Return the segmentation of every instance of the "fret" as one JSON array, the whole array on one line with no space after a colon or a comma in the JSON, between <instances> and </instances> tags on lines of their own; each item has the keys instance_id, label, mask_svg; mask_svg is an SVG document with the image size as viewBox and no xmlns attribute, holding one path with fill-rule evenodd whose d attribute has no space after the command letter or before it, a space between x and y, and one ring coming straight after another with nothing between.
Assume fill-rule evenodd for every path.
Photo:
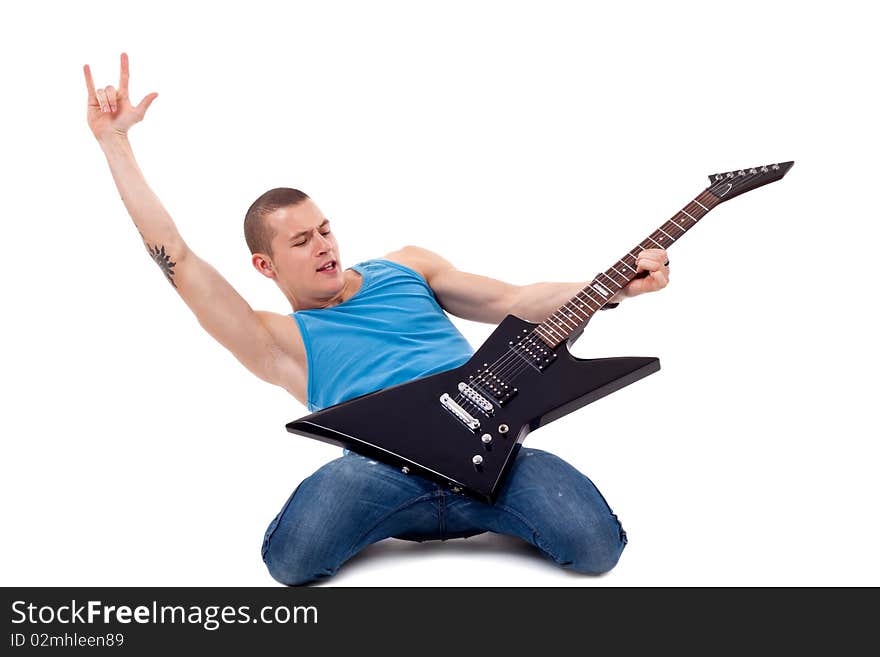
<instances>
[{"instance_id":1,"label":"fret","mask_svg":"<svg viewBox=\"0 0 880 657\"><path fill-rule=\"evenodd\" d=\"M628 277L624 274L622 273L618 270L612 265L611 268L612 269L619 275L626 280L628 280Z\"/></svg>"},{"instance_id":2,"label":"fret","mask_svg":"<svg viewBox=\"0 0 880 657\"><path fill-rule=\"evenodd\" d=\"M578 321L578 322L582 322L588 319L587 315L582 315L576 308L572 307L567 309L570 314L574 314ZM573 303L570 301L563 306L563 308L567 308L569 304Z\"/></svg>"},{"instance_id":3,"label":"fret","mask_svg":"<svg viewBox=\"0 0 880 657\"><path fill-rule=\"evenodd\" d=\"M564 339L568 335L570 330L560 319L556 317L556 313L553 314L546 320L552 322L552 327L553 331L559 335Z\"/></svg>"},{"instance_id":4,"label":"fret","mask_svg":"<svg viewBox=\"0 0 880 657\"><path fill-rule=\"evenodd\" d=\"M590 309L590 310L594 312L598 309L592 307L592 305L588 302L591 300L589 297L586 299L581 299ZM584 293L583 289L577 296L580 300L580 294L584 294Z\"/></svg>"},{"instance_id":5,"label":"fret","mask_svg":"<svg viewBox=\"0 0 880 657\"><path fill-rule=\"evenodd\" d=\"M550 345L551 343L555 342L555 339L551 337L547 333L546 329L544 329L542 325L538 325L535 330L546 344Z\"/></svg>"},{"instance_id":6,"label":"fret","mask_svg":"<svg viewBox=\"0 0 880 657\"><path fill-rule=\"evenodd\" d=\"M557 324L561 323L564 329L568 330L572 330L576 328L576 325L572 326L568 321L558 309L554 314L555 320Z\"/></svg>"},{"instance_id":7,"label":"fret","mask_svg":"<svg viewBox=\"0 0 880 657\"><path fill-rule=\"evenodd\" d=\"M581 317L574 309L569 307L570 301L560 307L559 311L562 312L564 317L567 317L568 322L572 323L575 329L576 329L580 322L582 322L584 318Z\"/></svg>"},{"instance_id":8,"label":"fret","mask_svg":"<svg viewBox=\"0 0 880 657\"><path fill-rule=\"evenodd\" d=\"M598 293L604 298L610 298L611 294L610 290L608 290L603 286L597 282L591 283L591 289Z\"/></svg>"},{"instance_id":9,"label":"fret","mask_svg":"<svg viewBox=\"0 0 880 657\"><path fill-rule=\"evenodd\" d=\"M547 330L545 325L544 331L545 331L549 337L549 344L554 347L562 341L562 340L554 334L554 332Z\"/></svg>"},{"instance_id":10,"label":"fret","mask_svg":"<svg viewBox=\"0 0 880 657\"><path fill-rule=\"evenodd\" d=\"M548 327L549 330L553 333L555 333L564 339L565 335L564 331L558 330L558 323L556 328L548 322L552 321L552 316L545 320L544 325Z\"/></svg>"},{"instance_id":11,"label":"fret","mask_svg":"<svg viewBox=\"0 0 880 657\"><path fill-rule=\"evenodd\" d=\"M571 324L572 326L571 330L572 332L576 331L579 326L583 323L583 320L573 314L571 310L567 310L567 322Z\"/></svg>"},{"instance_id":12,"label":"fret","mask_svg":"<svg viewBox=\"0 0 880 657\"><path fill-rule=\"evenodd\" d=\"M693 203L705 213L710 211L718 201L711 193L703 192L642 242L628 252L607 270L600 273L573 297L559 308L535 329L535 333L553 349L574 333L608 302L616 290L621 290L633 280L638 273L637 262L639 253L650 247L651 243L662 249L669 248L660 243L665 236L672 244L682 237L703 215L699 215L699 210L686 210L689 204ZM688 225L682 217L690 219L693 223ZM677 230L682 232L677 236L673 234ZM653 237L654 233L659 233L657 238ZM619 282L616 277L620 278L624 283Z\"/></svg>"},{"instance_id":13,"label":"fret","mask_svg":"<svg viewBox=\"0 0 880 657\"><path fill-rule=\"evenodd\" d=\"M618 283L611 277L602 271L599 275L603 275L604 276L610 280L621 290L623 286L622 286Z\"/></svg>"},{"instance_id":14,"label":"fret","mask_svg":"<svg viewBox=\"0 0 880 657\"><path fill-rule=\"evenodd\" d=\"M544 324L540 324L536 327L536 331L541 331L541 337L548 339L552 341L554 339L547 329L542 325Z\"/></svg>"},{"instance_id":15,"label":"fret","mask_svg":"<svg viewBox=\"0 0 880 657\"><path fill-rule=\"evenodd\" d=\"M600 308L605 305L605 300L603 299L597 299L591 295L590 294L590 299L597 304L598 308ZM588 295L593 291L592 287L586 289L586 291Z\"/></svg>"},{"instance_id":16,"label":"fret","mask_svg":"<svg viewBox=\"0 0 880 657\"><path fill-rule=\"evenodd\" d=\"M579 307L583 312L584 306L583 300L581 300L579 294L574 296L570 302L573 303ZM590 314L586 311L584 319L588 319ZM589 309L592 310L592 308Z\"/></svg>"}]
</instances>

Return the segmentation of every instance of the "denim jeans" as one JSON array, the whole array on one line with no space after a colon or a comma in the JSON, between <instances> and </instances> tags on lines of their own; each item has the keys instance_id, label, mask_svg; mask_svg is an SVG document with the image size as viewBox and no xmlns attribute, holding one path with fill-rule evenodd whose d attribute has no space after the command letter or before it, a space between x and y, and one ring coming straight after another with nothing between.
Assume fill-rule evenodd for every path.
<instances>
[{"instance_id":1,"label":"denim jeans","mask_svg":"<svg viewBox=\"0 0 880 657\"><path fill-rule=\"evenodd\" d=\"M453 492L420 476L403 474L399 469L351 452L326 464L301 482L266 530L262 548L262 557L272 577L283 585L299 585L331 576L348 560L365 547L388 537L414 541L441 540L470 537L488 531L520 537L535 546L542 554L563 568L596 575L614 568L627 542L625 531L600 492L589 479L564 460L548 452L522 446L493 506Z\"/></svg>"}]
</instances>

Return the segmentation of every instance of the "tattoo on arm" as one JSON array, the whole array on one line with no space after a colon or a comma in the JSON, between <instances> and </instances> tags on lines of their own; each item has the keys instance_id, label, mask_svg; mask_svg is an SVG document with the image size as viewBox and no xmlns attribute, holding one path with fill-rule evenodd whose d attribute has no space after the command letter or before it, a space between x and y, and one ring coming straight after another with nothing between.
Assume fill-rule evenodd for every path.
<instances>
[{"instance_id":1,"label":"tattoo on arm","mask_svg":"<svg viewBox=\"0 0 880 657\"><path fill-rule=\"evenodd\" d=\"M173 268L176 263L170 260L169 255L165 253L164 245L151 247L146 241L142 233L139 231L145 246L148 252L163 272L167 279L175 289L177 287L172 278L174 274Z\"/></svg>"}]
</instances>

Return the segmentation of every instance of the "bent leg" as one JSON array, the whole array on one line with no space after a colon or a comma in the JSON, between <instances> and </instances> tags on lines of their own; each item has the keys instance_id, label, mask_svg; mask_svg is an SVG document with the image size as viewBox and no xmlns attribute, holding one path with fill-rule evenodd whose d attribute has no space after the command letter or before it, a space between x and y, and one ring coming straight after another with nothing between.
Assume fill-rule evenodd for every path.
<instances>
[{"instance_id":1,"label":"bent leg","mask_svg":"<svg viewBox=\"0 0 880 657\"><path fill-rule=\"evenodd\" d=\"M326 464L302 481L267 529L262 546L263 559L272 577L283 584L297 585L333 575L342 564L368 545L385 538L401 535L413 540L426 540L437 537L438 521L436 506L436 486L423 478L405 475L395 468L354 453L350 453Z\"/></svg>"},{"instance_id":2,"label":"bent leg","mask_svg":"<svg viewBox=\"0 0 880 657\"><path fill-rule=\"evenodd\" d=\"M477 527L494 532L517 536L536 546L543 554L564 568L585 573L597 574L609 571L616 565L627 542L626 533L604 498L592 481L564 460L549 452L522 447L503 485L495 505L489 505L472 499L459 497L447 506L451 521L459 528Z\"/></svg>"}]
</instances>

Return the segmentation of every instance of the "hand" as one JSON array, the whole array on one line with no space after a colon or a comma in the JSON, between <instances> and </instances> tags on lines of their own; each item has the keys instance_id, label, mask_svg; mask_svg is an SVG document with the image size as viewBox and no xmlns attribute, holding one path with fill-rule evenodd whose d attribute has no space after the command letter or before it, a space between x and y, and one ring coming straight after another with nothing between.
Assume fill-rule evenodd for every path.
<instances>
[{"instance_id":1,"label":"hand","mask_svg":"<svg viewBox=\"0 0 880 657\"><path fill-rule=\"evenodd\" d=\"M648 275L642 278L635 278L614 296L618 297L633 297L648 292L653 292L664 288L669 282L668 256L665 249L653 248L641 251L636 258L637 272L647 271ZM620 299L611 299L612 302Z\"/></svg>"},{"instance_id":2,"label":"hand","mask_svg":"<svg viewBox=\"0 0 880 657\"><path fill-rule=\"evenodd\" d=\"M94 135L99 141L115 134L125 135L130 127L143 119L146 111L158 94L154 92L148 95L135 107L131 105L128 92L129 70L128 56L123 51L121 58L119 89L117 90L111 85L95 90L90 70L87 64L83 67L88 91L87 112L88 124Z\"/></svg>"}]
</instances>

